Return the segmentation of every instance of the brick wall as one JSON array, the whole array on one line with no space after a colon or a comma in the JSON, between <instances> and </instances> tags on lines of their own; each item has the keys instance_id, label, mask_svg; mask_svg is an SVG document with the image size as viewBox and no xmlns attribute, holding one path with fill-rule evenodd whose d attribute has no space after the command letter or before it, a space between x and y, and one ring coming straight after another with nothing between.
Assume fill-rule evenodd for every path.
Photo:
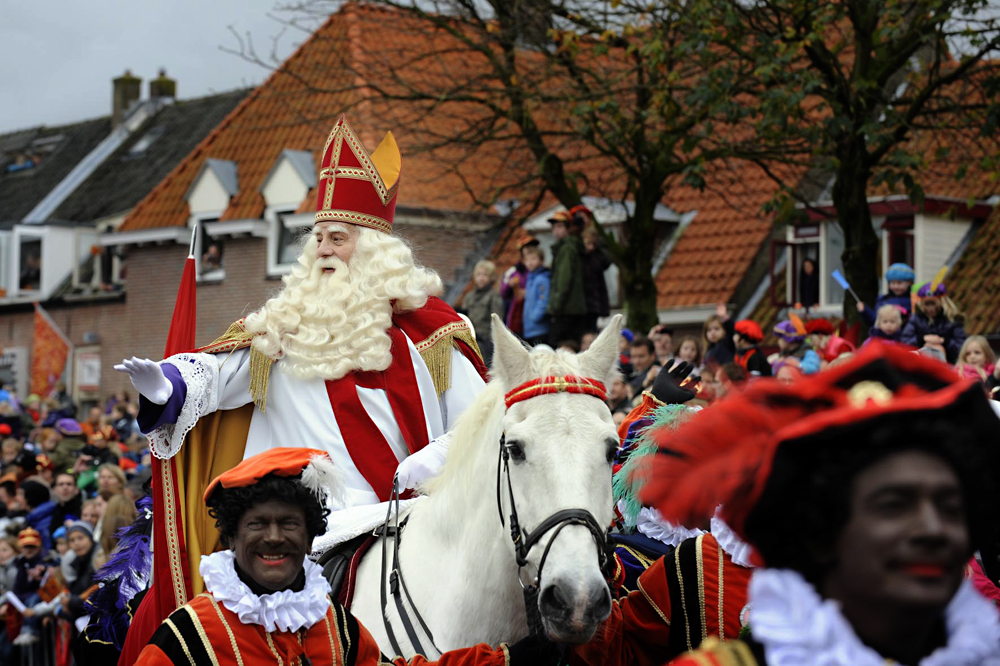
<instances>
[{"instance_id":1,"label":"brick wall","mask_svg":"<svg viewBox=\"0 0 1000 666\"><path fill-rule=\"evenodd\" d=\"M131 355L156 359L161 357L187 250L186 246L169 244L129 249L127 295L124 302L45 306L51 317L75 345L82 346L85 332L97 332L102 362L101 394L105 396L119 390L132 390L126 377L114 371L112 365ZM226 276L221 282L198 284L196 344L206 345L225 331L229 324L260 306L283 283L266 277L266 240L257 238L226 239L224 261ZM444 229L410 224L399 234L413 246L417 261L439 272L446 283L452 279L476 244L477 233L458 229ZM28 311L0 315L0 346L32 346L33 314Z\"/></svg>"}]
</instances>

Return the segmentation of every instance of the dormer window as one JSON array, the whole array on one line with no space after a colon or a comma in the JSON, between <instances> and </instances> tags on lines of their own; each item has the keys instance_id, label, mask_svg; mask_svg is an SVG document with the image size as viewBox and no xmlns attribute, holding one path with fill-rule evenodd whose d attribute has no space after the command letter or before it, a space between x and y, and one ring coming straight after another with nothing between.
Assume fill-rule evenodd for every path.
<instances>
[{"instance_id":1,"label":"dormer window","mask_svg":"<svg viewBox=\"0 0 1000 666\"><path fill-rule=\"evenodd\" d=\"M194 253L199 281L219 281L225 278L223 243L221 239L212 237L208 232L209 227L218 221L229 205L231 198L238 193L237 165L231 161L208 158L185 196L190 210L189 227L198 227L195 243Z\"/></svg>"}]
</instances>

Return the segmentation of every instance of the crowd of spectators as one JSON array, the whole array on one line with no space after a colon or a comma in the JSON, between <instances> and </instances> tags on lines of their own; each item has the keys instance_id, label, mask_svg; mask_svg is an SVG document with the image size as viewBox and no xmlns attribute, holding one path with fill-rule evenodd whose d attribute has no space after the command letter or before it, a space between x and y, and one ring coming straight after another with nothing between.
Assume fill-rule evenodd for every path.
<instances>
[{"instance_id":1,"label":"crowd of spectators","mask_svg":"<svg viewBox=\"0 0 1000 666\"><path fill-rule=\"evenodd\" d=\"M49 396L18 396L10 386L0 390L0 613L6 621L7 631L0 631L0 663L46 663L50 655L64 653L78 634L77 622L89 614L83 603L97 587L93 576L116 547L118 530L132 524L136 517L136 502L148 492L150 458L146 439L140 434L136 420L138 405L125 393L115 395L103 406L93 406L81 413L60 382Z\"/></svg>"}]
</instances>

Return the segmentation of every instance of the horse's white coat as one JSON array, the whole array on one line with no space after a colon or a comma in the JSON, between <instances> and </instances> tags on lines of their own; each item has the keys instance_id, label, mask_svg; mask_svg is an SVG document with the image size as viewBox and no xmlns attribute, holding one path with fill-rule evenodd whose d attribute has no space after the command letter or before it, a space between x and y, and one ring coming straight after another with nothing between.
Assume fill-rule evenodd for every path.
<instances>
[{"instance_id":1,"label":"horse's white coat","mask_svg":"<svg viewBox=\"0 0 1000 666\"><path fill-rule=\"evenodd\" d=\"M581 354L536 350L530 354L494 315L493 338L496 342L492 381L457 423L444 471L428 484L428 497L412 507L400 548L400 566L414 602L443 650L484 643L514 642L527 634L524 606L509 530L501 525L495 496L500 436L523 443L525 461L510 464L510 477L521 525L529 530L560 509L587 508L603 526L612 521L611 467L607 449L618 441L609 409L595 397L568 393L541 396L513 405L507 413L503 400L505 392L527 380L550 375L583 375L608 382L615 372L621 317L617 315L588 351ZM567 526L553 543L540 582L541 589L558 583L562 598L573 603L572 631L592 632L601 618L582 619L587 600L606 587L598 562L598 553L592 535L582 526ZM382 621L379 590L383 541L373 546L360 565L352 612L373 635L385 654L393 655ZM387 613L406 657L414 654L388 592ZM525 579L533 576L550 533L530 553ZM502 497L505 521L510 517L506 485ZM411 613L411 618L427 651L433 652ZM546 630L558 634L561 628L545 619Z\"/></svg>"}]
</instances>

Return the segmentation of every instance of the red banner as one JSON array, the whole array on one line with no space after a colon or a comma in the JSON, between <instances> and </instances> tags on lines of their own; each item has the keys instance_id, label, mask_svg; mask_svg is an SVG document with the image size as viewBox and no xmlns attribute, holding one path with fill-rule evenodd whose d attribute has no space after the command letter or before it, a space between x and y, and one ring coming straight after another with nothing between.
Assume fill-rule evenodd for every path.
<instances>
[{"instance_id":1,"label":"red banner","mask_svg":"<svg viewBox=\"0 0 1000 666\"><path fill-rule=\"evenodd\" d=\"M35 303L34 332L31 374L31 393L44 397L48 396L63 374L71 347L69 342L41 306Z\"/></svg>"}]
</instances>

